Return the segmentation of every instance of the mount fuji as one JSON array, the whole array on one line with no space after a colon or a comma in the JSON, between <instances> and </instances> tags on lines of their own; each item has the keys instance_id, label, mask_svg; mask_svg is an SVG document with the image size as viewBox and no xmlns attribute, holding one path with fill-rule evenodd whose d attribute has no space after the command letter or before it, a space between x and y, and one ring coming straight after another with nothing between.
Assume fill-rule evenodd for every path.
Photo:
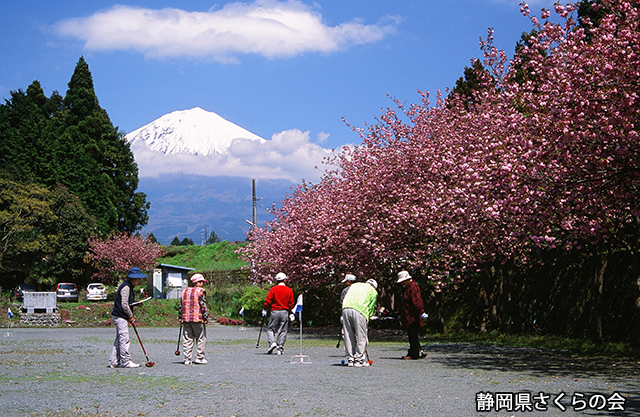
<instances>
[{"instance_id":1,"label":"mount fuji","mask_svg":"<svg viewBox=\"0 0 640 417\"><path fill-rule=\"evenodd\" d=\"M186 153L205 156L220 154L226 154L234 139L242 139L265 142L263 138L225 119L213 112L206 111L199 107L188 110L176 111L165 115L142 127L126 135L127 140L132 146L143 144L149 149L164 154L171 154Z\"/></svg>"},{"instance_id":2,"label":"mount fuji","mask_svg":"<svg viewBox=\"0 0 640 417\"><path fill-rule=\"evenodd\" d=\"M241 177L237 171L229 171L226 161L234 161L248 149L258 149L266 143L270 142L212 112L197 108L169 113L126 135L139 167L138 191L144 192L150 205L148 223L141 231L142 235L152 233L161 244L168 245L174 237L192 239L197 245L208 238L203 231L214 232L221 240L234 241L244 241L249 228L246 220L252 218L253 209L252 186L251 178L257 178L258 216L258 226L274 217L266 211L274 203L279 204L295 184L291 180L261 177L252 160L245 162Z\"/></svg>"}]
</instances>

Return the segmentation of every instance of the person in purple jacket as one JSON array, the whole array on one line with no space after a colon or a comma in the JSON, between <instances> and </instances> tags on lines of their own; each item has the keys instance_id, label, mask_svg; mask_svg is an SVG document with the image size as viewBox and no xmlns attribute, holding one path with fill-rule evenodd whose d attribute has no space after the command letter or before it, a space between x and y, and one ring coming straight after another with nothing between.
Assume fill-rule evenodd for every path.
<instances>
[{"instance_id":1,"label":"person in purple jacket","mask_svg":"<svg viewBox=\"0 0 640 417\"><path fill-rule=\"evenodd\" d=\"M418 336L419 330L422 325L422 320L428 317L424 310L424 307L419 286L412 278L410 274L406 271L401 271L398 275L397 283L403 284L405 291L402 300L402 313L401 317L403 326L407 331L410 345L408 353L402 359L421 359L427 356L422 352Z\"/></svg>"}]
</instances>

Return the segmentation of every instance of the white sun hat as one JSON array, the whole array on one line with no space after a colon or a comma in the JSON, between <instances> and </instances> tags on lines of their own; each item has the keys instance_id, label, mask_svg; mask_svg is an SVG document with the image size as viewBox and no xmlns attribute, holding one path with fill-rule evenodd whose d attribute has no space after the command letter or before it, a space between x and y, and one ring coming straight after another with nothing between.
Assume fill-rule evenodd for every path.
<instances>
[{"instance_id":1,"label":"white sun hat","mask_svg":"<svg viewBox=\"0 0 640 417\"><path fill-rule=\"evenodd\" d=\"M408 272L406 271L402 271L397 274L398 278L397 283L399 283L403 282L412 278Z\"/></svg>"},{"instance_id":2,"label":"white sun hat","mask_svg":"<svg viewBox=\"0 0 640 417\"><path fill-rule=\"evenodd\" d=\"M341 282L342 283L344 283L348 281L356 281L356 277L352 274L346 274L344 278Z\"/></svg>"}]
</instances>

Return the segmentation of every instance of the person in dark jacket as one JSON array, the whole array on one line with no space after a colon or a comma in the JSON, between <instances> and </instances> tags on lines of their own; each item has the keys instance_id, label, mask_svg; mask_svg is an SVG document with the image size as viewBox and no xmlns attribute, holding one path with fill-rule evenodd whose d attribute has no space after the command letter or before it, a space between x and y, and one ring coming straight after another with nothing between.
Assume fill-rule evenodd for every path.
<instances>
[{"instance_id":1,"label":"person in dark jacket","mask_svg":"<svg viewBox=\"0 0 640 417\"><path fill-rule=\"evenodd\" d=\"M129 353L129 347L130 343L128 325L130 323L135 323L133 311L131 305L134 301L134 287L140 283L141 279L148 277L137 267L132 267L123 282L119 287L116 293L112 315L113 321L116 328L116 335L109 361L109 367L112 368L120 367L125 368L136 368L140 365L133 362Z\"/></svg>"},{"instance_id":2,"label":"person in dark jacket","mask_svg":"<svg viewBox=\"0 0 640 417\"><path fill-rule=\"evenodd\" d=\"M354 274L347 273L341 283L345 284L345 286L341 293L340 300L340 305L342 305L342 303L350 287L350 285L356 282L356 278Z\"/></svg>"},{"instance_id":3,"label":"person in dark jacket","mask_svg":"<svg viewBox=\"0 0 640 417\"><path fill-rule=\"evenodd\" d=\"M424 306L421 296L420 288L407 271L401 271L398 275L397 283L403 284L405 290L402 301L402 313L401 317L403 326L407 331L410 345L408 353L402 359L421 359L427 356L422 352L418 336L419 330L422 325L422 320L428 317L424 310Z\"/></svg>"}]
</instances>

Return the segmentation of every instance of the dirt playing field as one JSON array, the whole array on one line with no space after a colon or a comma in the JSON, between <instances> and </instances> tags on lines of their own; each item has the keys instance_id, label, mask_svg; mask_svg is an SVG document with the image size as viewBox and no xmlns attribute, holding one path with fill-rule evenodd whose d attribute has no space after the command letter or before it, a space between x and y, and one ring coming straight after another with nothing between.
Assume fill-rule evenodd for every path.
<instances>
[{"instance_id":1,"label":"dirt playing field","mask_svg":"<svg viewBox=\"0 0 640 417\"><path fill-rule=\"evenodd\" d=\"M342 345L336 350L338 330L305 330L302 347L303 362L292 356L301 354L298 328L291 329L284 356L266 355L266 336L263 331L260 349L255 349L259 329L234 326L208 326L207 365L184 366L181 357L175 356L178 328L137 328L153 367L142 366L136 369L109 369L107 361L115 333L114 328L23 328L3 329L0 341L0 414L4 416L45 415L68 416L373 416L507 416L640 415L640 363L571 359L540 350L454 344L430 344L428 339L422 344L429 357L416 361L400 360L408 346L400 342L386 342L376 333L368 350L374 365L368 368L350 368L339 364L344 354ZM144 365L146 358L131 328L131 350L134 360Z\"/></svg>"}]
</instances>

